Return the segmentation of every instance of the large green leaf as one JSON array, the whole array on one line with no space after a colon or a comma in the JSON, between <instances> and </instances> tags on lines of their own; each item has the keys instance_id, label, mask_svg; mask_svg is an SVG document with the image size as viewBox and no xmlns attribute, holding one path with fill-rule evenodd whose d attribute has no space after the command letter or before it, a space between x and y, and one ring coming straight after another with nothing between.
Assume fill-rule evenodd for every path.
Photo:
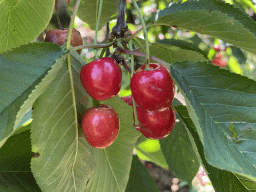
<instances>
[{"instance_id":1,"label":"large green leaf","mask_svg":"<svg viewBox=\"0 0 256 192\"><path fill-rule=\"evenodd\" d=\"M53 0L4 0L0 2L0 19L1 23L0 38L0 53L7 51L11 49L30 42L34 41L37 36L42 32L48 24L51 18L53 10L54 4Z\"/></svg>"},{"instance_id":2,"label":"large green leaf","mask_svg":"<svg viewBox=\"0 0 256 192\"><path fill-rule=\"evenodd\" d=\"M85 1L81 1L78 12L77 16L82 20L88 24L92 30L95 30L99 14L99 12L100 0L87 0ZM114 15L117 15L118 11L118 0L101 0L103 1L101 15L99 25L99 29L101 29L107 22L112 20L116 18ZM70 6L70 10L74 10L73 9L75 5L75 0L72 0L70 3L69 8Z\"/></svg>"},{"instance_id":3,"label":"large green leaf","mask_svg":"<svg viewBox=\"0 0 256 192\"><path fill-rule=\"evenodd\" d=\"M24 132L17 133L8 139L0 150L0 191L9 192L7 191L26 192L30 192L41 191L32 175L30 168L30 162L33 155L31 151L30 129L31 125L30 124L22 128Z\"/></svg>"},{"instance_id":4,"label":"large green leaf","mask_svg":"<svg viewBox=\"0 0 256 192\"><path fill-rule=\"evenodd\" d=\"M157 21L154 23L157 25L175 25L179 28L187 29L194 31L198 33L204 34L221 39L227 42L235 45L243 49L256 54L256 40L255 36L256 26L255 22L244 12L240 9L234 7L234 6L218 0L200 0L198 1L188 1L184 3L180 4L174 4L160 12Z\"/></svg>"},{"instance_id":5,"label":"large green leaf","mask_svg":"<svg viewBox=\"0 0 256 192\"><path fill-rule=\"evenodd\" d=\"M181 63L175 63L170 66L172 76L185 96L189 113L195 125L204 148L206 158L209 164L218 168L238 173L252 180L256 181L256 161L255 157L256 139L256 107L256 82L245 77L235 74L206 62L185 62Z\"/></svg>"},{"instance_id":6,"label":"large green leaf","mask_svg":"<svg viewBox=\"0 0 256 192\"><path fill-rule=\"evenodd\" d=\"M163 153L170 168L175 174L178 178L185 181L191 185L192 187L192 181L198 171L200 165L200 161L197 154L195 152L192 145L190 138L180 117L177 113L176 116L176 121L174 129L171 134L167 137L163 139L160 140L161 148ZM178 158L179 160L176 159Z\"/></svg>"},{"instance_id":7,"label":"large green leaf","mask_svg":"<svg viewBox=\"0 0 256 192\"><path fill-rule=\"evenodd\" d=\"M71 83L68 70L64 64L57 76L47 89L38 99L33 106L32 139L32 145L33 151L39 153L39 158L32 159L31 165L33 173L40 187L44 191L120 191L124 191L128 180L131 164L134 146L137 139L140 134L133 127L132 109L117 97L103 103L109 104L116 109L120 118L121 126L119 134L115 142L109 147L105 149L94 149L87 143L83 134L79 126L80 118L85 109L92 106L92 101L87 94L81 84L79 76L82 65L80 60L72 60L72 67L75 91L76 103L74 103L73 93L71 89Z\"/></svg>"},{"instance_id":8,"label":"large green leaf","mask_svg":"<svg viewBox=\"0 0 256 192\"><path fill-rule=\"evenodd\" d=\"M177 111L190 133L190 134L194 140L194 142L199 153L204 167L215 189L215 191L222 192L230 191L235 192L239 192L243 191L244 192L255 191L256 189L256 184L254 181L246 179L242 179L241 176L225 170L216 168L216 167L210 165L207 161L204 152L204 148L201 142L198 134L196 130L195 126L190 118L186 107L184 106L175 106L176 111Z\"/></svg>"},{"instance_id":9,"label":"large green leaf","mask_svg":"<svg viewBox=\"0 0 256 192\"><path fill-rule=\"evenodd\" d=\"M10 52L4 53L0 55L0 85L1 89L0 96L0 146L2 146L5 141L11 134L16 127L20 126L19 123L23 117L31 107L35 99L41 94L37 91L32 92L35 88L38 83L44 78L48 71L58 58L62 56L64 53L59 46L49 43L35 43L19 47ZM46 80L48 81L43 82L44 87L44 91L50 80ZM57 65L53 67L55 71L58 71L59 65L57 61ZM54 73L51 74L52 78L55 78ZM26 100L27 104L23 104Z\"/></svg>"},{"instance_id":10,"label":"large green leaf","mask_svg":"<svg viewBox=\"0 0 256 192\"><path fill-rule=\"evenodd\" d=\"M137 156L134 155L133 158L132 163L129 180L127 187L125 191L128 192L159 192L159 191L155 183L155 182L143 164L139 161Z\"/></svg>"}]
</instances>

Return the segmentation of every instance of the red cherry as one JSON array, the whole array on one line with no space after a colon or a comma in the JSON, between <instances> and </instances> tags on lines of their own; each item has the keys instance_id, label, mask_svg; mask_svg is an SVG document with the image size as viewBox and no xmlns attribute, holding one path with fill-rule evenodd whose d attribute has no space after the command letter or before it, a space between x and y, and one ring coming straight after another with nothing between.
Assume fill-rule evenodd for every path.
<instances>
[{"instance_id":1,"label":"red cherry","mask_svg":"<svg viewBox=\"0 0 256 192\"><path fill-rule=\"evenodd\" d=\"M67 33L68 35L68 30L66 29L62 30L56 29L52 29L46 33L45 42L49 42L58 44L60 46L64 45L66 43ZM70 44L74 47L83 45L83 41L80 32L73 28L71 36L71 40ZM77 54L81 54L81 49L76 51L79 53Z\"/></svg>"},{"instance_id":2,"label":"red cherry","mask_svg":"<svg viewBox=\"0 0 256 192\"><path fill-rule=\"evenodd\" d=\"M98 108L96 106L86 110L83 115L81 124L85 137L87 141L92 147L99 148L105 148L111 145L115 140L117 136L119 131L120 123L118 115L116 111L111 107L110 106L101 104Z\"/></svg>"},{"instance_id":3,"label":"red cherry","mask_svg":"<svg viewBox=\"0 0 256 192\"><path fill-rule=\"evenodd\" d=\"M130 96L121 97L122 100L126 103L131 106L133 106L133 99L132 95L128 95Z\"/></svg>"},{"instance_id":4,"label":"red cherry","mask_svg":"<svg viewBox=\"0 0 256 192\"><path fill-rule=\"evenodd\" d=\"M148 111L141 109L138 105L137 109L138 119L141 123L141 125L139 131L146 137L150 139L161 139L168 136L172 131L174 129L175 121L175 114L174 110L170 107L167 108L162 110L152 111Z\"/></svg>"},{"instance_id":5,"label":"red cherry","mask_svg":"<svg viewBox=\"0 0 256 192\"><path fill-rule=\"evenodd\" d=\"M221 67L225 67L227 64L228 63L220 58L222 58L220 54L219 53L215 55L217 56L212 60L212 62L213 64Z\"/></svg>"},{"instance_id":6,"label":"red cherry","mask_svg":"<svg viewBox=\"0 0 256 192\"><path fill-rule=\"evenodd\" d=\"M81 71L80 76L81 82L87 92L93 99L101 101L104 100L114 97L120 90L121 86L122 72L118 64L112 58L104 57L105 58L98 59L86 65L84 65Z\"/></svg>"},{"instance_id":7,"label":"red cherry","mask_svg":"<svg viewBox=\"0 0 256 192\"><path fill-rule=\"evenodd\" d=\"M132 76L130 85L133 97L137 104L142 108L146 110L152 111L161 109L169 107L173 100L175 91L175 85L173 79L171 78L169 70L159 64L153 63L149 65L151 70L143 71L145 69L145 65L139 68L133 76Z\"/></svg>"},{"instance_id":8,"label":"red cherry","mask_svg":"<svg viewBox=\"0 0 256 192\"><path fill-rule=\"evenodd\" d=\"M218 52L220 51L220 46L218 45L214 45L214 47L213 47L217 53Z\"/></svg>"}]
</instances>

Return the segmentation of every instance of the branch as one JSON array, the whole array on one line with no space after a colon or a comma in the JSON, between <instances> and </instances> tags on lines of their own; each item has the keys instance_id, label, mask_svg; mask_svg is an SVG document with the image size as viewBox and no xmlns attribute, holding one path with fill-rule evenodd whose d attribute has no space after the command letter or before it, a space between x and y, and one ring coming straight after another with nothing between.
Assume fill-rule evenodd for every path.
<instances>
[{"instance_id":1,"label":"branch","mask_svg":"<svg viewBox=\"0 0 256 192\"><path fill-rule=\"evenodd\" d=\"M119 0L119 8L118 15L117 24L113 27L112 32L113 33L117 36L121 36L122 30L122 29L127 28L126 22L125 20L126 4L126 0Z\"/></svg>"},{"instance_id":2,"label":"branch","mask_svg":"<svg viewBox=\"0 0 256 192\"><path fill-rule=\"evenodd\" d=\"M118 47L117 46L117 50L120 52L131 55L139 56L143 57L147 57L148 56L144 53L137 51L133 51L125 49ZM164 66L169 69L169 66L170 64L156 57L152 56L150 56L150 60L151 59Z\"/></svg>"}]
</instances>

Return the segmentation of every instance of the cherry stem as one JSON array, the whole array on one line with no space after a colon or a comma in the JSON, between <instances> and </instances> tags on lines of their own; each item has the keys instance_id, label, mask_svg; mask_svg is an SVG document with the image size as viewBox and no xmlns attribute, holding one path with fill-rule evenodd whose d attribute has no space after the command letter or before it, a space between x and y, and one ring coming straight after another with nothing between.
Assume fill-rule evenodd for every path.
<instances>
[{"instance_id":1,"label":"cherry stem","mask_svg":"<svg viewBox=\"0 0 256 192\"><path fill-rule=\"evenodd\" d=\"M84 45L78 46L71 48L71 50L75 50L87 48L95 48L93 49L102 48L106 48L112 46L114 44L114 40L113 42L106 44L96 44Z\"/></svg>"},{"instance_id":2,"label":"cherry stem","mask_svg":"<svg viewBox=\"0 0 256 192\"><path fill-rule=\"evenodd\" d=\"M148 56L144 53L138 51L134 51L125 49L119 47L116 49L120 52L131 55L139 56L143 57L147 57ZM155 61L160 64L169 69L169 66L170 64L154 56L150 56L150 60L151 59Z\"/></svg>"},{"instance_id":3,"label":"cherry stem","mask_svg":"<svg viewBox=\"0 0 256 192\"><path fill-rule=\"evenodd\" d=\"M146 49L146 63L145 70L149 70L150 55L149 44L147 32L146 26L142 15L140 9L137 4L136 1L137 0L132 0L132 2L139 15L140 22L141 22L144 34Z\"/></svg>"},{"instance_id":4,"label":"cherry stem","mask_svg":"<svg viewBox=\"0 0 256 192\"><path fill-rule=\"evenodd\" d=\"M99 8L97 16L97 20L95 33L94 44L97 44L97 36L99 28L99 25L101 17L102 8L103 0L100 0ZM97 49L94 50L95 54L95 58L98 59L97 50Z\"/></svg>"},{"instance_id":5,"label":"cherry stem","mask_svg":"<svg viewBox=\"0 0 256 192\"><path fill-rule=\"evenodd\" d=\"M139 124L140 126L140 123L138 119L136 105L137 105L134 99L133 100L133 105L134 121L134 125L136 128ZM131 55L131 73L132 77L134 73L134 57L135 56ZM133 48L131 40L128 45L129 45L129 48L132 52L133 50Z\"/></svg>"},{"instance_id":6,"label":"cherry stem","mask_svg":"<svg viewBox=\"0 0 256 192\"><path fill-rule=\"evenodd\" d=\"M58 0L55 0L55 11L57 19L58 24L60 29L63 30L63 28L59 17L58 6Z\"/></svg>"}]
</instances>

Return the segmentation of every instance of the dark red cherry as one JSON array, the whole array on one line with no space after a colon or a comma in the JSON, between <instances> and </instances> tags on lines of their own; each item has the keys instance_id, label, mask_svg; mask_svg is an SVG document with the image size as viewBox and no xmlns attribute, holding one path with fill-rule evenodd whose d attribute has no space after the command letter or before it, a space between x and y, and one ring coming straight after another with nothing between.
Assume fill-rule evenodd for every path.
<instances>
[{"instance_id":1,"label":"dark red cherry","mask_svg":"<svg viewBox=\"0 0 256 192\"><path fill-rule=\"evenodd\" d=\"M61 30L59 29L52 29L46 33L45 42L49 42L58 44L60 46L64 45L66 42L67 35L68 33L68 29ZM83 45L83 41L80 32L73 28L71 36L71 40L70 44L74 47ZM79 53L77 54L81 54L81 49L76 51Z\"/></svg>"},{"instance_id":2,"label":"dark red cherry","mask_svg":"<svg viewBox=\"0 0 256 192\"><path fill-rule=\"evenodd\" d=\"M151 70L144 71L145 65L138 69L134 75L132 76L130 85L133 97L137 104L142 108L146 110L152 111L166 108L170 106L173 100L175 91L175 85L173 80L170 74L169 70L159 64L153 63L149 65Z\"/></svg>"},{"instance_id":3,"label":"dark red cherry","mask_svg":"<svg viewBox=\"0 0 256 192\"><path fill-rule=\"evenodd\" d=\"M175 124L175 114L174 110L170 107L167 108L162 110L152 111L148 111L141 109L138 105L137 109L138 119L141 123L139 130L144 136L150 139L161 139L166 137L171 133L174 128Z\"/></svg>"},{"instance_id":4,"label":"dark red cherry","mask_svg":"<svg viewBox=\"0 0 256 192\"><path fill-rule=\"evenodd\" d=\"M93 147L98 148L105 148L111 145L115 140L117 136L119 131L120 123L118 115L116 111L111 107L103 104L98 107L93 107L85 111L82 117L81 125L86 139L89 144Z\"/></svg>"},{"instance_id":5,"label":"dark red cherry","mask_svg":"<svg viewBox=\"0 0 256 192\"><path fill-rule=\"evenodd\" d=\"M104 57L105 58L98 59L88 64L83 66L80 75L81 82L86 91L93 99L101 101L104 100L114 97L120 90L121 86L122 72L118 64L112 58Z\"/></svg>"}]
</instances>

